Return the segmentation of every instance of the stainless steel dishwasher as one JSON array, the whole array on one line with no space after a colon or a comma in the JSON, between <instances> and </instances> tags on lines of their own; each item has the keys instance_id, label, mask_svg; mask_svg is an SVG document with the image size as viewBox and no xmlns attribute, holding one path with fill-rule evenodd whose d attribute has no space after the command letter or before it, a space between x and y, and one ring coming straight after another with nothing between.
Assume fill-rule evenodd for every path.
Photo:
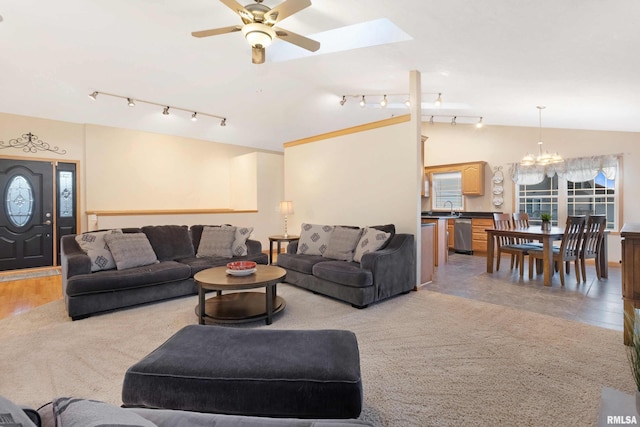
<instances>
[{"instance_id":1,"label":"stainless steel dishwasher","mask_svg":"<svg viewBox=\"0 0 640 427\"><path fill-rule=\"evenodd\" d=\"M472 247L472 220L468 218L456 218L454 224L454 252L472 255L473 254Z\"/></svg>"}]
</instances>

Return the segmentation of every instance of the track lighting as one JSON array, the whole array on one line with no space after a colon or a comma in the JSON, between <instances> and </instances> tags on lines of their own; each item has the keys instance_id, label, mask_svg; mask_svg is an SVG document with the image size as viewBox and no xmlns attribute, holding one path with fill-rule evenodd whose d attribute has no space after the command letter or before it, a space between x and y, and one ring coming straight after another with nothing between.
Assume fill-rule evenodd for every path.
<instances>
[{"instance_id":1,"label":"track lighting","mask_svg":"<svg viewBox=\"0 0 640 427\"><path fill-rule=\"evenodd\" d=\"M341 107L342 105L343 107L346 102L347 101L346 96L343 95L341 100L340 103Z\"/></svg>"},{"instance_id":2,"label":"track lighting","mask_svg":"<svg viewBox=\"0 0 640 427\"><path fill-rule=\"evenodd\" d=\"M364 108L366 105L365 97L363 94L360 102L360 107Z\"/></svg>"},{"instance_id":3,"label":"track lighting","mask_svg":"<svg viewBox=\"0 0 640 427\"><path fill-rule=\"evenodd\" d=\"M450 120L450 126L455 126L458 124L458 120L461 119L466 123L463 124L474 124L477 129L484 127L483 117L479 116L471 116L449 115L435 115L423 114L424 121L428 120L429 124L433 125L440 118L445 118ZM477 121L471 123L470 119L477 120Z\"/></svg>"},{"instance_id":4,"label":"track lighting","mask_svg":"<svg viewBox=\"0 0 640 427\"><path fill-rule=\"evenodd\" d=\"M404 103L407 108L410 108L411 104L409 99L407 99Z\"/></svg>"},{"instance_id":5,"label":"track lighting","mask_svg":"<svg viewBox=\"0 0 640 427\"><path fill-rule=\"evenodd\" d=\"M380 105L383 109L384 108L387 106L387 95L384 95L383 99L380 101Z\"/></svg>"},{"instance_id":6,"label":"track lighting","mask_svg":"<svg viewBox=\"0 0 640 427\"><path fill-rule=\"evenodd\" d=\"M221 127L226 125L226 118L216 115L194 111L193 109L189 109L167 105L149 101L147 101L105 92L94 91L88 95L92 100L96 100L98 95L102 95L109 96L126 100L128 106L133 107L141 103L161 107L163 115L170 115L170 109L191 113L191 120L195 122L201 116L205 116L219 119L223 122L220 123Z\"/></svg>"},{"instance_id":7,"label":"track lighting","mask_svg":"<svg viewBox=\"0 0 640 427\"><path fill-rule=\"evenodd\" d=\"M438 96L435 102L434 101L434 106L437 108L441 106L442 102L441 93L438 93Z\"/></svg>"},{"instance_id":8,"label":"track lighting","mask_svg":"<svg viewBox=\"0 0 640 427\"><path fill-rule=\"evenodd\" d=\"M411 104L408 93L388 93L386 94L365 94L341 95L341 98L339 102L341 106L344 106L350 97L353 98L360 99L359 104L362 108L366 108L366 98L374 97L381 100L379 102L380 107L385 108L402 108L400 103L403 103L405 107L410 108ZM438 92L439 93L422 93L423 97L426 95L437 95L437 98L433 105L439 107L442 102L442 93ZM430 107L423 103L423 108L430 108Z\"/></svg>"}]
</instances>

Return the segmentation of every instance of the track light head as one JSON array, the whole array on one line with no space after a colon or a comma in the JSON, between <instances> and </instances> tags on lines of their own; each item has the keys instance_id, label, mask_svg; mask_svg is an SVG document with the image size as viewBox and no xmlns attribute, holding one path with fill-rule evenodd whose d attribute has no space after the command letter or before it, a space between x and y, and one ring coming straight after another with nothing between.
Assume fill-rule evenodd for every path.
<instances>
[{"instance_id":1,"label":"track light head","mask_svg":"<svg viewBox=\"0 0 640 427\"><path fill-rule=\"evenodd\" d=\"M476 128L482 128L483 126L483 119L481 116L479 120L476 124Z\"/></svg>"},{"instance_id":2,"label":"track light head","mask_svg":"<svg viewBox=\"0 0 640 427\"><path fill-rule=\"evenodd\" d=\"M90 99L94 100L95 101L99 93L96 91L92 92L92 93L88 95Z\"/></svg>"},{"instance_id":3,"label":"track light head","mask_svg":"<svg viewBox=\"0 0 640 427\"><path fill-rule=\"evenodd\" d=\"M387 95L384 95L383 98L380 103L381 107L384 108L387 106Z\"/></svg>"},{"instance_id":4,"label":"track light head","mask_svg":"<svg viewBox=\"0 0 640 427\"><path fill-rule=\"evenodd\" d=\"M432 126L434 123L434 118L433 114L430 118L429 122Z\"/></svg>"},{"instance_id":5,"label":"track light head","mask_svg":"<svg viewBox=\"0 0 640 427\"><path fill-rule=\"evenodd\" d=\"M434 103L435 107L440 107L442 103L441 93L439 93L437 98Z\"/></svg>"},{"instance_id":6,"label":"track light head","mask_svg":"<svg viewBox=\"0 0 640 427\"><path fill-rule=\"evenodd\" d=\"M226 125L226 118L223 118L220 123L221 128L222 127L225 127Z\"/></svg>"},{"instance_id":7,"label":"track light head","mask_svg":"<svg viewBox=\"0 0 640 427\"><path fill-rule=\"evenodd\" d=\"M366 106L366 102L365 97L363 94L360 102L360 107L364 108Z\"/></svg>"},{"instance_id":8,"label":"track light head","mask_svg":"<svg viewBox=\"0 0 640 427\"><path fill-rule=\"evenodd\" d=\"M407 99L404 103L407 108L410 108L411 104L409 99Z\"/></svg>"},{"instance_id":9,"label":"track light head","mask_svg":"<svg viewBox=\"0 0 640 427\"><path fill-rule=\"evenodd\" d=\"M344 105L347 101L347 100L346 96L343 95L341 100L340 103L341 106L345 106Z\"/></svg>"},{"instance_id":10,"label":"track light head","mask_svg":"<svg viewBox=\"0 0 640 427\"><path fill-rule=\"evenodd\" d=\"M135 105L135 103L133 99L129 98L127 98L127 102L129 107L134 107Z\"/></svg>"},{"instance_id":11,"label":"track light head","mask_svg":"<svg viewBox=\"0 0 640 427\"><path fill-rule=\"evenodd\" d=\"M454 116L451 121L451 125L454 126L458 123L456 123L457 117L458 116Z\"/></svg>"},{"instance_id":12,"label":"track light head","mask_svg":"<svg viewBox=\"0 0 640 427\"><path fill-rule=\"evenodd\" d=\"M169 112L170 107L169 106L165 106L162 113L163 115L167 115L171 114Z\"/></svg>"},{"instance_id":13,"label":"track light head","mask_svg":"<svg viewBox=\"0 0 640 427\"><path fill-rule=\"evenodd\" d=\"M195 122L195 121L199 120L197 118L197 112L193 112L192 117L191 115L191 120Z\"/></svg>"}]
</instances>

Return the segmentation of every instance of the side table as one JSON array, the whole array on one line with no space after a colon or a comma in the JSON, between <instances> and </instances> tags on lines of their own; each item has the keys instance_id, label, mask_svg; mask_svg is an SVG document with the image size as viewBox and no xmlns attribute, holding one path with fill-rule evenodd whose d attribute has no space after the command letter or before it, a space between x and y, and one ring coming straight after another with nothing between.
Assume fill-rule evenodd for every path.
<instances>
[{"instance_id":1,"label":"side table","mask_svg":"<svg viewBox=\"0 0 640 427\"><path fill-rule=\"evenodd\" d=\"M289 242L300 240L300 236L294 235L289 235L285 237L284 235L273 235L268 237L269 239L269 264L273 266L273 248L274 242L277 243L277 254L280 254L281 248L281 243L284 242L290 243Z\"/></svg>"}]
</instances>

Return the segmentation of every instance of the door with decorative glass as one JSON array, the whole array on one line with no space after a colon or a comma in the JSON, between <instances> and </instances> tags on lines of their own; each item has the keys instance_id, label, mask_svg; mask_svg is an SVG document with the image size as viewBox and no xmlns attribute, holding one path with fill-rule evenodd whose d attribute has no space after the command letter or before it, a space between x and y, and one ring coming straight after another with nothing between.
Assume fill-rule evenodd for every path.
<instances>
[{"instance_id":1,"label":"door with decorative glass","mask_svg":"<svg viewBox=\"0 0 640 427\"><path fill-rule=\"evenodd\" d=\"M54 192L54 169L53 162L43 161L30 161L10 159L0 159L0 188L2 196L2 208L0 212L0 270L12 270L53 265L54 237L54 204L53 200Z\"/></svg>"}]
</instances>

